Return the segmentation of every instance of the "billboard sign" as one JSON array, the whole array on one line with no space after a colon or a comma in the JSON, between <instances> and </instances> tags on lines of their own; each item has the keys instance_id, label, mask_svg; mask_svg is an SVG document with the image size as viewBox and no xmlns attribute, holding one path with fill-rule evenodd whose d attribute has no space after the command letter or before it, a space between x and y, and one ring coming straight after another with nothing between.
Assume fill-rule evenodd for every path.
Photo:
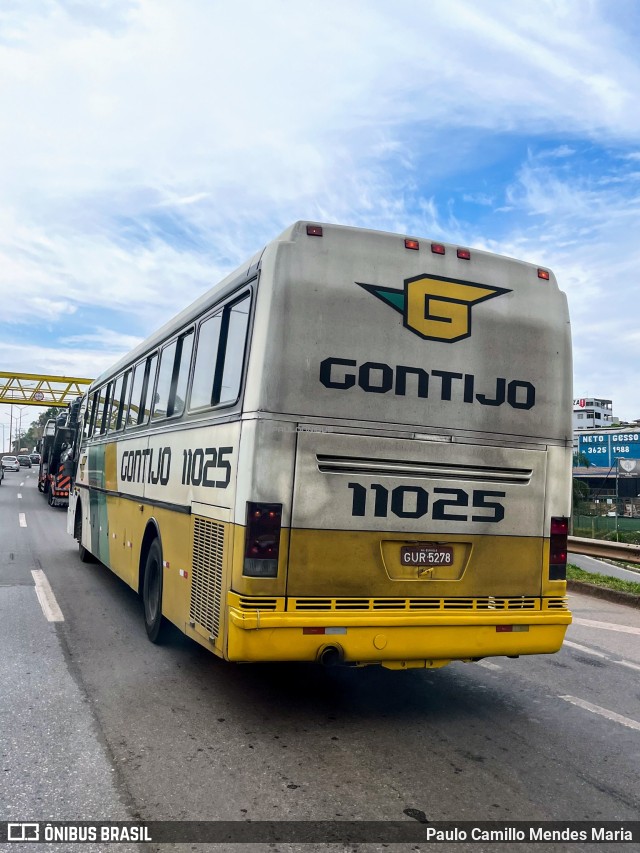
<instances>
[{"instance_id":1,"label":"billboard sign","mask_svg":"<svg viewBox=\"0 0 640 853\"><path fill-rule=\"evenodd\" d=\"M617 467L618 475L623 476L640 476L640 459L626 458L618 458L617 463Z\"/></svg>"},{"instance_id":2,"label":"billboard sign","mask_svg":"<svg viewBox=\"0 0 640 853\"><path fill-rule=\"evenodd\" d=\"M620 433L592 433L579 436L578 452L585 455L592 466L611 468L618 461L619 472L631 475L640 475L640 466L632 466L633 470L627 470L622 463L634 460L640 461L640 432L622 432Z\"/></svg>"}]
</instances>

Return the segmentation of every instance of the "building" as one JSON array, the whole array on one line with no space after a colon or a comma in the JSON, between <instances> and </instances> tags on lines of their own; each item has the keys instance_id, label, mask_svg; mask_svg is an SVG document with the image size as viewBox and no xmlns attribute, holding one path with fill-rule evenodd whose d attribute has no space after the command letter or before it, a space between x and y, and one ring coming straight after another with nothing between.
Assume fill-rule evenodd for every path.
<instances>
[{"instance_id":1,"label":"building","mask_svg":"<svg viewBox=\"0 0 640 853\"><path fill-rule=\"evenodd\" d=\"M573 399L573 428L574 432L580 430L612 427L616 423L612 411L612 401L604 398L586 398Z\"/></svg>"}]
</instances>

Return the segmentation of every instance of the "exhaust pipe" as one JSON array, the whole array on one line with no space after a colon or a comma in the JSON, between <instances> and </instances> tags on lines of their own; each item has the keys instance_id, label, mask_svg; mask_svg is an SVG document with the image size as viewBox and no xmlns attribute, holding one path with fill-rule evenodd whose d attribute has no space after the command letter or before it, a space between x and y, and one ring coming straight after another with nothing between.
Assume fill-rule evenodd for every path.
<instances>
[{"instance_id":1,"label":"exhaust pipe","mask_svg":"<svg viewBox=\"0 0 640 853\"><path fill-rule=\"evenodd\" d=\"M324 666L335 666L343 663L344 653L341 647L336 645L337 646L325 646L319 653L318 658L318 662Z\"/></svg>"}]
</instances>

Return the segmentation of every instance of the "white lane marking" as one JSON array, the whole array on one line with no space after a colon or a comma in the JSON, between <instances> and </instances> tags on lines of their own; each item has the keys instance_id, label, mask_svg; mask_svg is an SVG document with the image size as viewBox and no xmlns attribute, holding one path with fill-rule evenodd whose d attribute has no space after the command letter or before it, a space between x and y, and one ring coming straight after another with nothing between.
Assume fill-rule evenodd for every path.
<instances>
[{"instance_id":1,"label":"white lane marking","mask_svg":"<svg viewBox=\"0 0 640 853\"><path fill-rule=\"evenodd\" d=\"M640 635L640 628L638 627L628 626L611 623L579 618L574 618L572 623L596 628L631 634Z\"/></svg>"},{"instance_id":2,"label":"white lane marking","mask_svg":"<svg viewBox=\"0 0 640 853\"><path fill-rule=\"evenodd\" d=\"M597 657L604 659L609 659L607 655L591 649L577 643L571 641L565 640L563 644L564 646L568 646L575 649L591 655Z\"/></svg>"},{"instance_id":3,"label":"white lane marking","mask_svg":"<svg viewBox=\"0 0 640 853\"><path fill-rule=\"evenodd\" d=\"M579 707L636 730L640 731L640 723L630 718L621 715L600 706L588 702L579 698L568 695L558 697L564 700Z\"/></svg>"},{"instance_id":4,"label":"white lane marking","mask_svg":"<svg viewBox=\"0 0 640 853\"><path fill-rule=\"evenodd\" d=\"M22 482L20 483L20 487L22 487L26 484L23 482Z\"/></svg>"},{"instance_id":5,"label":"white lane marking","mask_svg":"<svg viewBox=\"0 0 640 853\"><path fill-rule=\"evenodd\" d=\"M640 665L634 663L629 661L621 660L615 660L614 663L625 666L632 669L640 671Z\"/></svg>"},{"instance_id":6,"label":"white lane marking","mask_svg":"<svg viewBox=\"0 0 640 853\"><path fill-rule=\"evenodd\" d=\"M48 621L53 622L57 622L64 621L64 617L46 576L42 570L32 570L32 575L34 579L36 594L44 614Z\"/></svg>"},{"instance_id":7,"label":"white lane marking","mask_svg":"<svg viewBox=\"0 0 640 853\"><path fill-rule=\"evenodd\" d=\"M27 527L26 514L24 513L19 513L19 525L26 528Z\"/></svg>"},{"instance_id":8,"label":"white lane marking","mask_svg":"<svg viewBox=\"0 0 640 853\"><path fill-rule=\"evenodd\" d=\"M22 499L22 495L21 493L17 493L17 497L18 499Z\"/></svg>"},{"instance_id":9,"label":"white lane marking","mask_svg":"<svg viewBox=\"0 0 640 853\"><path fill-rule=\"evenodd\" d=\"M583 652L599 658L604 659L612 663L625 666L632 669L640 671L640 665L629 661L611 658L607 655L571 641L565 640L562 646L568 646Z\"/></svg>"},{"instance_id":10,"label":"white lane marking","mask_svg":"<svg viewBox=\"0 0 640 853\"><path fill-rule=\"evenodd\" d=\"M478 665L483 667L489 670L501 670L502 667L489 661L482 660L477 662Z\"/></svg>"}]
</instances>

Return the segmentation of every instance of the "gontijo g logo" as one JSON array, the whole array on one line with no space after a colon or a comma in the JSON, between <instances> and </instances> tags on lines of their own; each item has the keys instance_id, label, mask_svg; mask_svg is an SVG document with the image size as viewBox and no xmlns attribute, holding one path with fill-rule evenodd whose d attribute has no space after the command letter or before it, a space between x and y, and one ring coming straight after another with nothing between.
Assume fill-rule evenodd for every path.
<instances>
[{"instance_id":1,"label":"gontijo g logo","mask_svg":"<svg viewBox=\"0 0 640 853\"><path fill-rule=\"evenodd\" d=\"M424 339L451 343L465 339L471 335L471 307L479 303L512 291L506 289L438 276L422 275L404 280L404 290L357 282L357 284L399 312L403 314L405 327Z\"/></svg>"}]
</instances>

